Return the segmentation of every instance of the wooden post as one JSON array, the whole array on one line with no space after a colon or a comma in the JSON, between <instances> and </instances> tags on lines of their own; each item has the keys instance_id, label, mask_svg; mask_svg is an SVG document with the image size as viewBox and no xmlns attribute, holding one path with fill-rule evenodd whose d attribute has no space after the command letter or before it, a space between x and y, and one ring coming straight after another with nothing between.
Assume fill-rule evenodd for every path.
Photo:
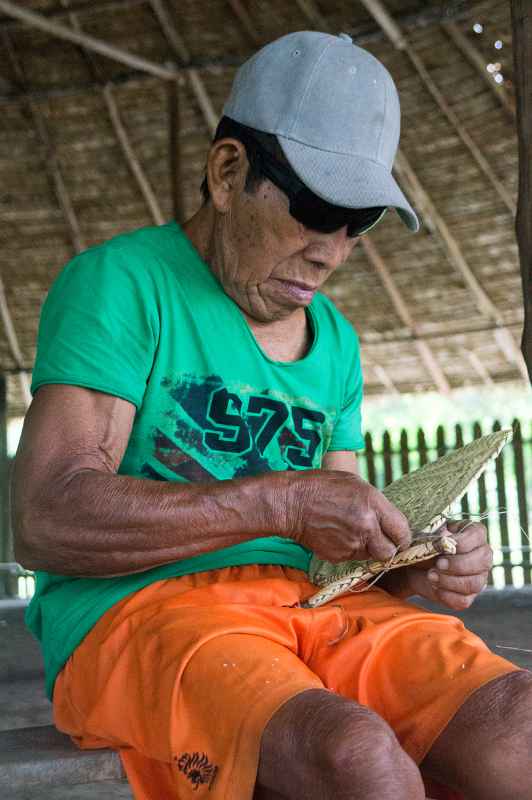
<instances>
[{"instance_id":1,"label":"wooden post","mask_svg":"<svg viewBox=\"0 0 532 800\"><path fill-rule=\"evenodd\" d=\"M498 513L501 545L502 548L505 586L511 586L513 581L512 577L511 558L511 552L509 539L508 512L507 497L505 479L505 453L501 452L495 462L496 481ZM500 422L496 421L493 426L493 431L497 431L501 430L501 426Z\"/></svg>"},{"instance_id":2,"label":"wooden post","mask_svg":"<svg viewBox=\"0 0 532 800\"><path fill-rule=\"evenodd\" d=\"M531 584L531 570L530 547L530 542L528 518L528 509L525 472L525 460L523 450L523 439L520 422L515 418L512 425L514 433L512 445L514 460L514 472L516 483L519 514L519 523L521 531L521 542L523 550L523 556L522 560L523 566L525 584Z\"/></svg>"},{"instance_id":3,"label":"wooden post","mask_svg":"<svg viewBox=\"0 0 532 800\"><path fill-rule=\"evenodd\" d=\"M477 483L479 513L483 514L488 510L487 501L486 478L484 472L480 477ZM483 434L481 426L479 422L475 422L473 426L473 439L479 439ZM488 532L488 539L490 542L490 521L488 516L482 520L482 523L486 528ZM493 571L490 570L488 578L488 585L493 586Z\"/></svg>"},{"instance_id":4,"label":"wooden post","mask_svg":"<svg viewBox=\"0 0 532 800\"><path fill-rule=\"evenodd\" d=\"M529 0L511 0L515 83L517 102L517 126L519 142L519 193L516 223L516 232L519 249L525 312L525 320L522 341L522 350L530 378L532 382L532 173L531 169L532 149L532 6Z\"/></svg>"},{"instance_id":5,"label":"wooden post","mask_svg":"<svg viewBox=\"0 0 532 800\"><path fill-rule=\"evenodd\" d=\"M9 474L7 458L7 403L6 380L5 376L0 376L0 561L5 562L12 561L12 552L9 519ZM0 597L9 594L9 577L7 573L0 573Z\"/></svg>"}]
</instances>

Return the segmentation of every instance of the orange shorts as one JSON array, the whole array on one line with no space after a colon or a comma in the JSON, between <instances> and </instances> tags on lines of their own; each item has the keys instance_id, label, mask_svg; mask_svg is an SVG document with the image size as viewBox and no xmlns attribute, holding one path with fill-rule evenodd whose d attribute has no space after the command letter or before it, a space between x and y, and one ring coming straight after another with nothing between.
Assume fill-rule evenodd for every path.
<instances>
[{"instance_id":1,"label":"orange shorts","mask_svg":"<svg viewBox=\"0 0 532 800\"><path fill-rule=\"evenodd\" d=\"M136 800L195 798L205 793L214 800L248 800L253 797L262 731L276 710L295 694L311 688L325 688L372 708L392 726L402 746L418 764L467 697L486 682L518 668L494 654L456 618L434 614L395 598L376 587L314 610L291 607L314 592L304 572L284 567L255 565L235 567L157 582L120 601L103 616L71 656L55 683L54 711L57 728L72 735L81 748L110 747L119 749Z\"/></svg>"}]
</instances>

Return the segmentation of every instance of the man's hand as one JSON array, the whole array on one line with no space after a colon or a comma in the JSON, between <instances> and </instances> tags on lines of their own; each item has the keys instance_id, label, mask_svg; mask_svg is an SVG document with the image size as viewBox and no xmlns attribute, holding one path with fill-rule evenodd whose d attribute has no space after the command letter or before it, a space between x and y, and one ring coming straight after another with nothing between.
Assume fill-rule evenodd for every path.
<instances>
[{"instance_id":1,"label":"man's hand","mask_svg":"<svg viewBox=\"0 0 532 800\"><path fill-rule=\"evenodd\" d=\"M486 586L492 561L492 551L487 541L487 532L484 525L467 521L462 521L447 524L448 533L454 534L457 542L457 555L445 555L390 573L389 590L393 594L396 587L403 596L419 595L455 610L462 610L469 607L477 596ZM398 580L395 588L393 580L396 574ZM388 588L386 578L383 587Z\"/></svg>"},{"instance_id":2,"label":"man's hand","mask_svg":"<svg viewBox=\"0 0 532 800\"><path fill-rule=\"evenodd\" d=\"M286 535L315 552L318 557L334 562L339 562L352 559L390 559L398 549L407 547L411 540L409 525L404 515L378 490L356 475L327 469L310 471L291 476L286 503Z\"/></svg>"}]
</instances>

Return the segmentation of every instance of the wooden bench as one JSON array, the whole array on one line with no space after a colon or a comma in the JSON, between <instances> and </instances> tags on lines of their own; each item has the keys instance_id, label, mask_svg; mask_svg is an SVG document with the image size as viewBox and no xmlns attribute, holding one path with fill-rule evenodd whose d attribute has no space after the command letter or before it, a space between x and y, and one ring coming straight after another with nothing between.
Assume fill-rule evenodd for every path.
<instances>
[{"instance_id":1,"label":"wooden bench","mask_svg":"<svg viewBox=\"0 0 532 800\"><path fill-rule=\"evenodd\" d=\"M0 731L0 787L4 787L1 792L2 797L6 797L5 788L15 791L33 786L51 786L80 784L109 781L126 780L118 754L110 750L79 750L74 746L69 737L59 732L52 726L40 726Z\"/></svg>"}]
</instances>

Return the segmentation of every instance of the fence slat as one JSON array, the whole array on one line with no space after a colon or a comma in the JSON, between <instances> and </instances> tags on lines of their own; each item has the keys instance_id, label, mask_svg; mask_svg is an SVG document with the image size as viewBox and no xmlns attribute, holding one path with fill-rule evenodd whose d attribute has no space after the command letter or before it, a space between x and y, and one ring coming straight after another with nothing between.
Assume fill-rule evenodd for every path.
<instances>
[{"instance_id":1,"label":"fence slat","mask_svg":"<svg viewBox=\"0 0 532 800\"><path fill-rule=\"evenodd\" d=\"M499 516L498 515L501 538L501 545L504 547L510 547L509 538L507 497L505 481L505 473L504 466L505 462L503 450L499 455L495 463L495 467L497 483L497 500ZM512 570L510 564L504 563L504 572L505 586L512 585ZM501 422L496 421L493 426L493 431L497 431L501 429Z\"/></svg>"},{"instance_id":2,"label":"fence slat","mask_svg":"<svg viewBox=\"0 0 532 800\"><path fill-rule=\"evenodd\" d=\"M445 428L440 424L437 428L436 437L436 441L437 457L439 458L446 454L447 450L447 447L445 439Z\"/></svg>"},{"instance_id":3,"label":"fence slat","mask_svg":"<svg viewBox=\"0 0 532 800\"><path fill-rule=\"evenodd\" d=\"M402 428L400 436L400 445L401 467L402 474L408 474L410 470L409 450L408 435L406 430Z\"/></svg>"},{"instance_id":4,"label":"fence slat","mask_svg":"<svg viewBox=\"0 0 532 800\"><path fill-rule=\"evenodd\" d=\"M419 455L420 465L421 466L425 465L428 461L428 455L425 434L422 428L418 428L417 435L417 443Z\"/></svg>"},{"instance_id":5,"label":"fence slat","mask_svg":"<svg viewBox=\"0 0 532 800\"><path fill-rule=\"evenodd\" d=\"M384 485L387 485L393 481L392 447L391 442L391 437L389 432L385 431L383 435L383 451L382 451L384 466Z\"/></svg>"},{"instance_id":6,"label":"fence slat","mask_svg":"<svg viewBox=\"0 0 532 800\"><path fill-rule=\"evenodd\" d=\"M486 484L485 474L482 474L479 478L477 482L478 500L479 512L481 515L488 511ZM473 426L473 433L474 439L478 439L483 435L480 423L475 422ZM490 540L490 521L488 515L482 521L488 532L488 540ZM494 582L491 569L488 578L488 585L492 586Z\"/></svg>"},{"instance_id":7,"label":"fence slat","mask_svg":"<svg viewBox=\"0 0 532 800\"><path fill-rule=\"evenodd\" d=\"M455 424L455 447L459 448L464 446L464 441L463 432L462 428L460 424ZM469 506L469 502L467 492L462 498L460 502L461 504L461 510L462 514L465 518L469 517L470 511Z\"/></svg>"},{"instance_id":8,"label":"fence slat","mask_svg":"<svg viewBox=\"0 0 532 800\"><path fill-rule=\"evenodd\" d=\"M512 444L514 463L514 472L516 480L516 484L519 515L519 523L521 531L521 542L523 549L523 560L524 580L525 584L531 584L531 565L530 561L528 511L527 504L525 467L523 451L523 440L520 422L516 418L513 421L513 428L514 432Z\"/></svg>"},{"instance_id":9,"label":"fence slat","mask_svg":"<svg viewBox=\"0 0 532 800\"><path fill-rule=\"evenodd\" d=\"M365 436L365 453L367 473L367 479L370 484L374 486L377 486L376 479L375 456L371 434L368 432Z\"/></svg>"}]
</instances>

